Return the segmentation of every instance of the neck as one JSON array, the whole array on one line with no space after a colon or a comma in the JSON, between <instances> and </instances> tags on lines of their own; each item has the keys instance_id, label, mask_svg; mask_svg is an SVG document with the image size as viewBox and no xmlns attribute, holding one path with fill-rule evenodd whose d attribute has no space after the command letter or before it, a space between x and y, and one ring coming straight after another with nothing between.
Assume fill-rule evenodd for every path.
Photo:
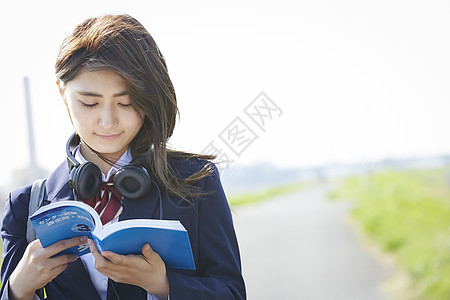
<instances>
[{"instance_id":1,"label":"neck","mask_svg":"<svg viewBox=\"0 0 450 300\"><path fill-rule=\"evenodd\" d=\"M113 164L117 162L117 160L121 157L115 158L109 157L105 155L104 154L105 158L109 160L109 162L108 162L104 160L96 153L91 150L85 143L81 142L80 150L83 157L88 161L93 163L98 166L101 172L106 175L111 168L111 163Z\"/></svg>"}]
</instances>

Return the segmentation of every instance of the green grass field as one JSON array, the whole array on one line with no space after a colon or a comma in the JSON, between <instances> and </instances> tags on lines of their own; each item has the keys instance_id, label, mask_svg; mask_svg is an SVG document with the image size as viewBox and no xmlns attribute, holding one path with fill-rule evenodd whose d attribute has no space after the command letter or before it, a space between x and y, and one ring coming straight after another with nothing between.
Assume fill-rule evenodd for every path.
<instances>
[{"instance_id":1,"label":"green grass field","mask_svg":"<svg viewBox=\"0 0 450 300\"><path fill-rule=\"evenodd\" d=\"M355 176L348 178L338 190L332 193L332 198L354 199L356 207L353 212L355 218L359 221L366 232L387 251L394 253L398 264L409 273L413 284L412 289L416 290L416 299L437 300L450 299L450 167L440 169L420 170L384 171L366 175Z\"/></svg>"}]
</instances>

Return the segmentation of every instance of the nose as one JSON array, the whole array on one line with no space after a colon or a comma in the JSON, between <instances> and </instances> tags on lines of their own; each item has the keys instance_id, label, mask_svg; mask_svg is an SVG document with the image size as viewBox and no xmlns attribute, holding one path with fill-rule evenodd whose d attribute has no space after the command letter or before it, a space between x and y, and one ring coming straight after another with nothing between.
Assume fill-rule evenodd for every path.
<instances>
[{"instance_id":1,"label":"nose","mask_svg":"<svg viewBox=\"0 0 450 300\"><path fill-rule=\"evenodd\" d=\"M118 120L115 109L112 106L108 105L104 105L101 110L100 113L99 122L99 126L105 129L110 129L114 128L117 124Z\"/></svg>"}]
</instances>

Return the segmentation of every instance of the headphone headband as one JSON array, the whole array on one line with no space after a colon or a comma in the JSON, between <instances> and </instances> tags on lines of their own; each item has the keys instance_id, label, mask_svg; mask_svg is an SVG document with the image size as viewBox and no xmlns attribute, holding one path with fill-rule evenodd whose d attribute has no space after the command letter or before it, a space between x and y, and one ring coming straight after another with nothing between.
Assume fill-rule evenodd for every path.
<instances>
[{"instance_id":1,"label":"headphone headband","mask_svg":"<svg viewBox=\"0 0 450 300\"><path fill-rule=\"evenodd\" d=\"M74 151L75 146L80 144L80 139L77 133L75 131L71 136L67 142L66 147L66 154L69 167L70 171L71 170L75 167L78 167L80 164L75 158L72 153L73 149Z\"/></svg>"}]
</instances>

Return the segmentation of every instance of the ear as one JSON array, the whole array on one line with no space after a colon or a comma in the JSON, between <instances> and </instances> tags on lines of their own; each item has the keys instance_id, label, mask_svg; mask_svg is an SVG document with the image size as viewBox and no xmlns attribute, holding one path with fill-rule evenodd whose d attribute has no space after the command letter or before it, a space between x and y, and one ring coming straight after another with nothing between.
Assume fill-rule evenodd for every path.
<instances>
[{"instance_id":1,"label":"ear","mask_svg":"<svg viewBox=\"0 0 450 300\"><path fill-rule=\"evenodd\" d=\"M58 87L59 91L60 94L63 99L65 105L67 106L67 102L66 98L64 94L64 88L62 87L63 83L62 83L58 80L57 79L56 83Z\"/></svg>"}]
</instances>

